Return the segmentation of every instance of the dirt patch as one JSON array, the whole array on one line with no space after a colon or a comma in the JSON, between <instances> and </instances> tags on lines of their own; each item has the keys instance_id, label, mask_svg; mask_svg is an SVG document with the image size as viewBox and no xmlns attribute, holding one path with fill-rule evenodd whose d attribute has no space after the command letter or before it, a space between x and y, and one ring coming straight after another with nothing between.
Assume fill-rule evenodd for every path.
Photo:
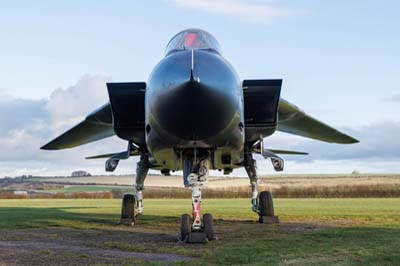
<instances>
[{"instance_id":1,"label":"dirt patch","mask_svg":"<svg viewBox=\"0 0 400 266\"><path fill-rule=\"evenodd\" d=\"M164 252L153 252L149 247L149 243L151 239L156 246L158 241L165 245L180 245L175 237L161 234L151 235L144 233L90 230L83 230L64 228L50 228L48 229L28 229L8 231L0 231L0 266L7 265L107 265L117 265L153 261L170 263L180 261L192 261L193 257ZM136 246L139 251L123 248L127 245ZM125 243L120 247L109 244L111 243Z\"/></svg>"},{"instance_id":2,"label":"dirt patch","mask_svg":"<svg viewBox=\"0 0 400 266\"><path fill-rule=\"evenodd\" d=\"M149 261L162 261L166 262L181 261L190 261L191 258L174 254L143 253L122 251L113 249L103 249L76 245L64 244L53 241L48 242L26 241L0 241L0 250L4 253L15 253L15 251L23 253L37 253L50 254L54 253L63 254L69 253L79 257L85 256L109 259L124 259L128 258L135 259L139 259Z\"/></svg>"}]
</instances>

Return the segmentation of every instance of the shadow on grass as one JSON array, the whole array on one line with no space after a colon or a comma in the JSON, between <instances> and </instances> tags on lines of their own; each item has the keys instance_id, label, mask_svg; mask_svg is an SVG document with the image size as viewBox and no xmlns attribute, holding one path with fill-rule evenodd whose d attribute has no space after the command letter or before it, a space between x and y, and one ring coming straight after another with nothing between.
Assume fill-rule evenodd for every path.
<instances>
[{"instance_id":1,"label":"shadow on grass","mask_svg":"<svg viewBox=\"0 0 400 266\"><path fill-rule=\"evenodd\" d=\"M9 207L0 208L0 230L9 229L38 228L53 226L63 226L77 228L95 226L114 226L118 224L120 218L119 214L111 213L92 213L92 209L96 209L96 207L63 207L41 208ZM140 217L140 223L145 224L154 223L155 225L159 225L171 223L175 223L179 221L179 217L163 216L153 216L145 215ZM82 209L90 211L84 213Z\"/></svg>"}]
</instances>

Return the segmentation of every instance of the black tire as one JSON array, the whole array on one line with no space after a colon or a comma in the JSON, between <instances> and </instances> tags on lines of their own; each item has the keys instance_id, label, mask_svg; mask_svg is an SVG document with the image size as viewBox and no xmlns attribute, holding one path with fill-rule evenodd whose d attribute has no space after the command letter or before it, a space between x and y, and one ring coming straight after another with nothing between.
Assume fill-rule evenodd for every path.
<instances>
[{"instance_id":1,"label":"black tire","mask_svg":"<svg viewBox=\"0 0 400 266\"><path fill-rule=\"evenodd\" d=\"M274 210L272 193L268 191L262 191L259 195L260 217L261 216L274 216Z\"/></svg>"},{"instance_id":2,"label":"black tire","mask_svg":"<svg viewBox=\"0 0 400 266\"><path fill-rule=\"evenodd\" d=\"M190 220L190 216L187 214L183 214L181 217L180 234L180 239L181 241L185 241L186 238L189 234L191 230Z\"/></svg>"},{"instance_id":3,"label":"black tire","mask_svg":"<svg viewBox=\"0 0 400 266\"><path fill-rule=\"evenodd\" d=\"M207 213L208 214L204 214L203 218L203 222L204 232L208 240L210 241L214 239L213 221L213 218L211 214Z\"/></svg>"},{"instance_id":4,"label":"black tire","mask_svg":"<svg viewBox=\"0 0 400 266\"><path fill-rule=\"evenodd\" d=\"M127 220L129 219L133 222L135 222L135 196L131 194L126 194L123 196L122 205L121 216L121 220Z\"/></svg>"}]
</instances>

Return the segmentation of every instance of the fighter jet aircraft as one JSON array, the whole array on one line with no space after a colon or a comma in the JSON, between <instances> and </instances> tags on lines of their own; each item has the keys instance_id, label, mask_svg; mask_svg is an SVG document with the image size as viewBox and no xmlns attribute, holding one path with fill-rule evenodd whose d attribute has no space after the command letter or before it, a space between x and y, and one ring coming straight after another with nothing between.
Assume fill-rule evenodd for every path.
<instances>
[{"instance_id":1,"label":"fighter jet aircraft","mask_svg":"<svg viewBox=\"0 0 400 266\"><path fill-rule=\"evenodd\" d=\"M143 194L144 182L149 169L159 170L162 174L167 175L174 171L183 170L183 184L192 189L192 223L188 214L182 215L181 222L181 240L187 239L191 232L203 231L209 240L213 239L212 216L206 213L201 220L201 189L208 176L209 169L223 171L226 175L236 168L244 167L248 174L252 191L251 200L251 210L259 214L260 222L265 221L265 217L274 217L272 197L268 191L259 193L256 166L253 154L257 153L270 159L275 170L282 171L284 162L277 154L308 154L303 152L270 149L264 146L264 139L279 131L332 143L357 143L357 140L313 118L293 104L280 97L282 79L241 80L233 67L222 55L220 46L215 38L206 31L198 29L187 29L175 35L169 42L165 51L165 56L154 68L147 82L107 83L109 102L92 112L80 123L41 148L47 150L56 150L70 148L116 135L127 142L127 149L122 152L86 157L89 159L108 158L105 164L106 171L115 171L119 161L134 156L140 157L136 170L136 183L134 196L125 194L123 201L123 216L134 222L137 215L143 213Z\"/></svg>"}]
</instances>

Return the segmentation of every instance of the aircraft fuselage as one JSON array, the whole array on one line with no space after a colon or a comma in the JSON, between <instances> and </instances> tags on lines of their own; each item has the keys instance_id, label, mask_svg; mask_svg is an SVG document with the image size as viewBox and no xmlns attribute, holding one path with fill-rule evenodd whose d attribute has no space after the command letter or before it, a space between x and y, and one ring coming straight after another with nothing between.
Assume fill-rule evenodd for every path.
<instances>
[{"instance_id":1,"label":"aircraft fuselage","mask_svg":"<svg viewBox=\"0 0 400 266\"><path fill-rule=\"evenodd\" d=\"M207 150L213 158L210 158L212 168L217 169L233 168L240 165L243 159L244 127L243 92L241 82L236 72L226 59L213 50L198 49L190 50L176 51L165 56L154 69L148 80L145 97L145 119L147 148L161 168L172 170L182 169L181 151L190 150Z\"/></svg>"}]
</instances>

